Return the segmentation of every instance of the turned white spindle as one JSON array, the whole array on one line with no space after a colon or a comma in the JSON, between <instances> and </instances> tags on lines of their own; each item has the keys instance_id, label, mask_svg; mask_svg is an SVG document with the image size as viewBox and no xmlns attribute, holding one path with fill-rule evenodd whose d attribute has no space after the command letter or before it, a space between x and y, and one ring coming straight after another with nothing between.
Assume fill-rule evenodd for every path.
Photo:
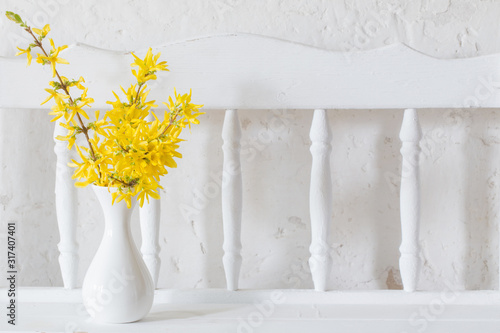
<instances>
[{"instance_id":1,"label":"turned white spindle","mask_svg":"<svg viewBox=\"0 0 500 333\"><path fill-rule=\"evenodd\" d=\"M420 269L420 259L419 254L420 250L419 239L420 207L419 163L419 155L421 150L419 144L422 135L417 113L416 109L405 109L403 121L400 133L400 137L402 144L401 152L402 156L402 167L400 201L400 206L402 237L402 242L400 248L401 257L399 263L403 286L405 291L411 292L416 290Z\"/></svg>"},{"instance_id":2,"label":"turned white spindle","mask_svg":"<svg viewBox=\"0 0 500 333\"><path fill-rule=\"evenodd\" d=\"M222 147L224 154L222 195L222 208L224 239L223 248L224 251L223 262L228 290L237 290L242 261L241 252L241 230L242 208L242 181L240 159L240 148L241 130L237 112L236 110L226 110L222 133L223 143Z\"/></svg>"},{"instance_id":3,"label":"turned white spindle","mask_svg":"<svg viewBox=\"0 0 500 333\"><path fill-rule=\"evenodd\" d=\"M143 258L153 280L156 289L161 264L161 260L159 255L161 248L159 245L159 230L161 207L161 203L160 199L157 200L150 197L149 202L145 201L143 207L140 208L140 222L142 239L141 252Z\"/></svg>"},{"instance_id":4,"label":"turned white spindle","mask_svg":"<svg viewBox=\"0 0 500 333\"><path fill-rule=\"evenodd\" d=\"M159 255L161 248L159 244L159 229L161 210L161 199L156 200L150 197L149 202L145 201L143 207L140 208L140 221L142 242L141 245L141 253L147 267L153 280L155 288L156 288L158 280L160 267L161 267L161 260ZM149 121L154 121L154 116L150 113L145 119Z\"/></svg>"},{"instance_id":5,"label":"turned white spindle","mask_svg":"<svg viewBox=\"0 0 500 333\"><path fill-rule=\"evenodd\" d=\"M60 119L55 123L54 138L55 144L54 151L57 157L56 166L55 194L57 219L60 237L60 241L58 247L60 253L59 257L59 261L64 287L69 289L76 288L79 258L78 253L77 235L76 198L76 190L73 179L72 181L73 169L67 165L71 161L70 152L67 148L67 142L55 139L58 135L67 136L67 130L60 126Z\"/></svg>"},{"instance_id":6,"label":"turned white spindle","mask_svg":"<svg viewBox=\"0 0 500 333\"><path fill-rule=\"evenodd\" d=\"M310 149L312 156L312 168L311 173L310 196L311 239L309 264L314 284L315 290L320 291L325 291L327 287L328 277L330 272L331 264L329 238L332 210L332 191L330 166L331 140L330 133L326 111L318 108L314 113L313 119L310 131L310 138L312 142Z\"/></svg>"}]
</instances>

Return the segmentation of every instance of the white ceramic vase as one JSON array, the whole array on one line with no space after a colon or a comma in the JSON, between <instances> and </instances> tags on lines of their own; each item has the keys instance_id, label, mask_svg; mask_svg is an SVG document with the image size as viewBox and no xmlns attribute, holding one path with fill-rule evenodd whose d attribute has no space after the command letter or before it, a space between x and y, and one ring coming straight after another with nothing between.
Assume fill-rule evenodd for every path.
<instances>
[{"instance_id":1,"label":"white ceramic vase","mask_svg":"<svg viewBox=\"0 0 500 333\"><path fill-rule=\"evenodd\" d=\"M94 258L90 265L83 282L82 292L84 305L90 315L96 321L106 323L124 323L137 321L146 316L150 310L153 302L154 292L154 285L149 272L132 238L130 227L131 215L136 202L132 199L132 207L128 209L124 200L112 205L112 198L106 187L92 186L104 212L105 226L103 238Z\"/></svg>"}]
</instances>

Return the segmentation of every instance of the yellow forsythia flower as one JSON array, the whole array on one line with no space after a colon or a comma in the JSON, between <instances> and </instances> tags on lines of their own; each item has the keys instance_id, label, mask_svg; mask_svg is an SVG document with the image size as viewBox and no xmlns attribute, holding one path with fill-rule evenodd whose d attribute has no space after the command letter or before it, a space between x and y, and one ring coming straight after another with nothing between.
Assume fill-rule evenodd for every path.
<instances>
[{"instance_id":1,"label":"yellow forsythia flower","mask_svg":"<svg viewBox=\"0 0 500 333\"><path fill-rule=\"evenodd\" d=\"M66 60L58 57L60 51L61 51L67 48L67 46L65 45L61 47L56 48L52 39L50 39L50 43L53 49L51 50L49 55L48 56L40 55L42 54L37 54L37 62L42 64L46 64L50 63L52 68L53 76L54 78L56 75L56 63L64 64L68 64L70 63Z\"/></svg>"},{"instance_id":2,"label":"yellow forsythia flower","mask_svg":"<svg viewBox=\"0 0 500 333\"><path fill-rule=\"evenodd\" d=\"M36 28L32 28L32 31L38 35L42 38L45 38L50 30L50 25L48 24L46 24L42 30Z\"/></svg>"},{"instance_id":3,"label":"yellow forsythia flower","mask_svg":"<svg viewBox=\"0 0 500 333\"><path fill-rule=\"evenodd\" d=\"M21 52L16 53L16 56L26 53L27 55L28 64L27 62L28 67L30 65L32 60L31 49L29 48L25 49L25 50L18 47L16 48Z\"/></svg>"}]
</instances>

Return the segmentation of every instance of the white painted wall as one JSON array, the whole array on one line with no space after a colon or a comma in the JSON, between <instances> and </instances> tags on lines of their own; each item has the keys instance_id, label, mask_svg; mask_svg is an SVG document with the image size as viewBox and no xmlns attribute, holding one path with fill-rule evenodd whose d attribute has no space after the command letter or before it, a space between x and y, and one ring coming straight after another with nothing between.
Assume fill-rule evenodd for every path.
<instances>
[{"instance_id":1,"label":"white painted wall","mask_svg":"<svg viewBox=\"0 0 500 333\"><path fill-rule=\"evenodd\" d=\"M192 1L138 1L1 0L0 11L13 10L32 22L51 23L53 37L58 44L80 42L101 48L128 51L204 35L229 32L245 32L266 35L332 50L368 49L399 41L432 56L448 58L477 56L500 51L500 3L493 1L456 0L388 1L246 1L242 0ZM424 265L419 289L440 290L446 282L465 289L493 289L498 287L498 219L500 180L497 155L500 147L500 115L497 111L451 110L419 110L423 134L421 162L422 182L422 256ZM400 236L399 207L400 143L398 137L403 111L370 111L329 110L333 141L331 160L334 198L332 235L333 243L332 289L374 289L397 288L400 282L398 266ZM242 158L244 201L243 222L243 261L240 288L313 288L307 263L310 238L308 193L311 164L309 130L313 112L278 110L274 113L257 111L240 111L242 127ZM211 110L201 118L201 124L185 135L182 152L185 157L163 181L161 240L163 265L160 273L159 288L225 287L222 265L222 234L220 188L211 176L220 172L222 164L221 135L223 115L222 110ZM7 220L18 221L19 286L62 286L57 260L58 233L56 226L53 189L55 158L51 136L53 127L44 111L0 110L0 199L1 235L5 234ZM81 263L80 282L98 246L102 229L102 216L90 188L79 192L79 236ZM13 56L22 34L12 22L0 18L0 56ZM197 212L185 219L181 207L198 207ZM5 252L1 250L0 269L5 272ZM198 198L204 192L218 194L205 200ZM136 211L134 229L139 232Z\"/></svg>"}]
</instances>

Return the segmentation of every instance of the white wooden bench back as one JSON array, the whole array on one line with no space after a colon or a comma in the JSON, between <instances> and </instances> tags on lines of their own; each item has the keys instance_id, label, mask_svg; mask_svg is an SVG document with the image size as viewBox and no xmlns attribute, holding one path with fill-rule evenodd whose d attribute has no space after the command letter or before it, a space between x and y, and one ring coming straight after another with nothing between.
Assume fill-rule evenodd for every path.
<instances>
[{"instance_id":1,"label":"white wooden bench back","mask_svg":"<svg viewBox=\"0 0 500 333\"><path fill-rule=\"evenodd\" d=\"M327 51L289 42L252 35L232 34L185 41L155 48L155 52L161 51L172 71L162 79L150 95L155 98L171 93L174 85L180 92L192 88L199 100L203 101L206 109L272 109L283 108L283 96L291 109L381 109L483 107L497 107L500 103L500 94L482 91L483 81L499 74L500 57L496 55L475 58L446 60L429 57L401 44L397 44L373 50L349 53ZM72 65L63 67L67 77L80 77L84 72L89 88L89 94L95 99L94 108L106 108L110 90L133 80L129 72L130 54L97 49L83 45L74 45L62 52ZM26 67L24 58L2 58L0 69L9 79L0 81L1 100L0 107L27 108L49 108L48 104L41 107L39 101L45 100L46 94L40 87L45 86L50 76L50 68L37 66ZM25 97L27 91L31 95L29 101Z\"/></svg>"},{"instance_id":2,"label":"white wooden bench back","mask_svg":"<svg viewBox=\"0 0 500 333\"><path fill-rule=\"evenodd\" d=\"M495 84L500 75L500 56L496 55L467 59L440 60L424 55L403 45L395 45L373 50L353 53L331 52L289 42L258 36L242 34L231 34L184 41L156 48L168 62L171 72L158 80L151 94L151 98L160 100L176 87L180 91L193 90L197 101L202 101L205 110L226 109L223 131L224 170L225 184L222 191L224 237L224 264L228 289L237 290L241 261L241 221L243 200L240 161L240 143L241 133L237 109L304 109L315 110L311 129L311 152L313 157L310 190L311 241L309 262L316 290L325 290L331 262L329 256L329 231L332 221L332 189L329 160L331 148L326 109L401 109L405 111L401 132L403 162L401 186L401 211L402 237L400 267L405 291L415 291L420 266L419 257L419 143L421 135L416 108L460 108L464 107L495 108L500 106L500 95ZM95 100L93 109L106 109L110 91L133 80L129 72L130 54L107 51L76 44L61 55L70 62L63 72L69 77L79 77L84 72L90 94ZM57 214L61 240L59 244L61 269L65 287L75 288L78 259L76 238L75 193L70 177L72 172L66 165L70 158L63 142L56 142L57 164L56 189ZM0 81L0 108L48 108L48 104L41 107L38 103L46 98L43 88L50 77L50 69L37 66L26 68L25 59L0 58L0 73L10 79ZM156 283L160 266L158 240L159 216L159 203L153 200L152 204L143 208L140 214L143 239L141 250ZM62 130L56 125L55 136Z\"/></svg>"}]
</instances>

